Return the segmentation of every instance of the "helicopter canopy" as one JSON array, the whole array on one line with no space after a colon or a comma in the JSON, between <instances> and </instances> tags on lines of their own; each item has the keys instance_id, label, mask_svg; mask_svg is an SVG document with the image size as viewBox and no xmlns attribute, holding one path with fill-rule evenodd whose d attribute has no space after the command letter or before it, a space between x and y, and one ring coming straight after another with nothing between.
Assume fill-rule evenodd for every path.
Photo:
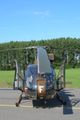
<instances>
[{"instance_id":1,"label":"helicopter canopy","mask_svg":"<svg viewBox=\"0 0 80 120\"><path fill-rule=\"evenodd\" d=\"M28 65L25 71L25 78L27 87L31 89L36 89L37 85L38 69L38 68L37 64L31 64L29 65ZM55 73L54 69L52 67L51 69L51 73L46 73L44 74L44 78L45 78L47 82L47 86L49 86L49 84L51 84L54 79Z\"/></svg>"}]
</instances>

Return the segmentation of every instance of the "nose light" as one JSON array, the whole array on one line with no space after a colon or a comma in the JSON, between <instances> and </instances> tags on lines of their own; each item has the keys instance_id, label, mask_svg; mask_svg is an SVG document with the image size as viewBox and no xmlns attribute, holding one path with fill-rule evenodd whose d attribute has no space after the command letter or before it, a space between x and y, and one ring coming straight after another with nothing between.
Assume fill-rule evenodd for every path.
<instances>
[{"instance_id":1,"label":"nose light","mask_svg":"<svg viewBox=\"0 0 80 120\"><path fill-rule=\"evenodd\" d=\"M38 88L37 89L37 94L39 98L42 97L44 98L46 95L46 80L40 79L42 80L37 80L37 84Z\"/></svg>"}]
</instances>

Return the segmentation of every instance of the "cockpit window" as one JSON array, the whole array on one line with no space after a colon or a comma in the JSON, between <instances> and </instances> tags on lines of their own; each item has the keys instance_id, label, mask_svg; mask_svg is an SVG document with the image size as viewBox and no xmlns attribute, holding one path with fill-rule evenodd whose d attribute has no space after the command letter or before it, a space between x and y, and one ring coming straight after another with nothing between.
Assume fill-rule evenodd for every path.
<instances>
[{"instance_id":1,"label":"cockpit window","mask_svg":"<svg viewBox=\"0 0 80 120\"><path fill-rule=\"evenodd\" d=\"M25 72L25 76L27 87L32 88L33 88L36 83L37 73L38 75L37 70L38 72L37 67L37 65L35 64L31 64L33 65L29 65L26 70Z\"/></svg>"},{"instance_id":2,"label":"cockpit window","mask_svg":"<svg viewBox=\"0 0 80 120\"><path fill-rule=\"evenodd\" d=\"M29 65L25 71L25 78L27 87L31 89L35 89L37 85L37 81L36 83L38 75L38 68L36 64L31 64L33 65ZM55 73L53 68L51 68L51 73L45 73L43 77L43 79L46 79L46 86L50 86L53 82L54 78L54 75Z\"/></svg>"}]
</instances>

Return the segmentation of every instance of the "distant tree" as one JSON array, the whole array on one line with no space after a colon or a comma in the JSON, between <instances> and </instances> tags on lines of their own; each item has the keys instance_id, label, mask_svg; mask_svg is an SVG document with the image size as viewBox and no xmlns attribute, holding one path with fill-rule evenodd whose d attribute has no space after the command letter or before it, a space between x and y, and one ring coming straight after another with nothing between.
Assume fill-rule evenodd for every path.
<instances>
[{"instance_id":1,"label":"distant tree","mask_svg":"<svg viewBox=\"0 0 80 120\"><path fill-rule=\"evenodd\" d=\"M55 57L55 65L59 65L61 63L63 55L62 57L62 55L64 51L67 51L68 53L68 66L69 66L74 63L74 54L76 51L80 52L80 39L72 38L67 37L69 38L64 38L50 39L37 41L37 40L28 41L27 43L27 41L17 42L18 41L14 42L12 41L8 43L1 43L0 46L0 69L12 69L14 68L14 64L13 63L14 59L17 59L18 61L21 65L22 67L24 63L26 63L27 57L26 53L27 54L25 50L15 50L7 51L7 49L18 48L22 48L30 46L47 46L47 52L49 53L53 53ZM28 57L29 57L29 61L32 62L33 62L33 53L35 52L31 52Z\"/></svg>"}]
</instances>

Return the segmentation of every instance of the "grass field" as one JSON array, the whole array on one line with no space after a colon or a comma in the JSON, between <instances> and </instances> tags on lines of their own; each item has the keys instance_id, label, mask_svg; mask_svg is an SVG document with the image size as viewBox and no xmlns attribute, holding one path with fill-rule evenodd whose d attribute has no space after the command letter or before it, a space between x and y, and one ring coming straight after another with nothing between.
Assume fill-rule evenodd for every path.
<instances>
[{"instance_id":1,"label":"grass field","mask_svg":"<svg viewBox=\"0 0 80 120\"><path fill-rule=\"evenodd\" d=\"M69 84L66 84L66 87L71 88L80 88L80 68L75 68L77 69L67 69L66 72L66 82ZM0 87L12 87L13 85L14 75L14 71L0 71Z\"/></svg>"},{"instance_id":2,"label":"grass field","mask_svg":"<svg viewBox=\"0 0 80 120\"><path fill-rule=\"evenodd\" d=\"M66 83L66 87L69 88L80 88L80 68L74 68L76 69L71 68L73 69L66 69L66 75L65 73ZM58 70L57 71L58 73Z\"/></svg>"},{"instance_id":3,"label":"grass field","mask_svg":"<svg viewBox=\"0 0 80 120\"><path fill-rule=\"evenodd\" d=\"M66 87L75 88L80 88L80 68L76 68L74 69L67 69L66 72L66 81L71 83L72 84L67 84Z\"/></svg>"},{"instance_id":4,"label":"grass field","mask_svg":"<svg viewBox=\"0 0 80 120\"><path fill-rule=\"evenodd\" d=\"M12 87L13 86L14 76L14 71L0 71L0 87L3 87L1 88L6 87Z\"/></svg>"}]
</instances>

